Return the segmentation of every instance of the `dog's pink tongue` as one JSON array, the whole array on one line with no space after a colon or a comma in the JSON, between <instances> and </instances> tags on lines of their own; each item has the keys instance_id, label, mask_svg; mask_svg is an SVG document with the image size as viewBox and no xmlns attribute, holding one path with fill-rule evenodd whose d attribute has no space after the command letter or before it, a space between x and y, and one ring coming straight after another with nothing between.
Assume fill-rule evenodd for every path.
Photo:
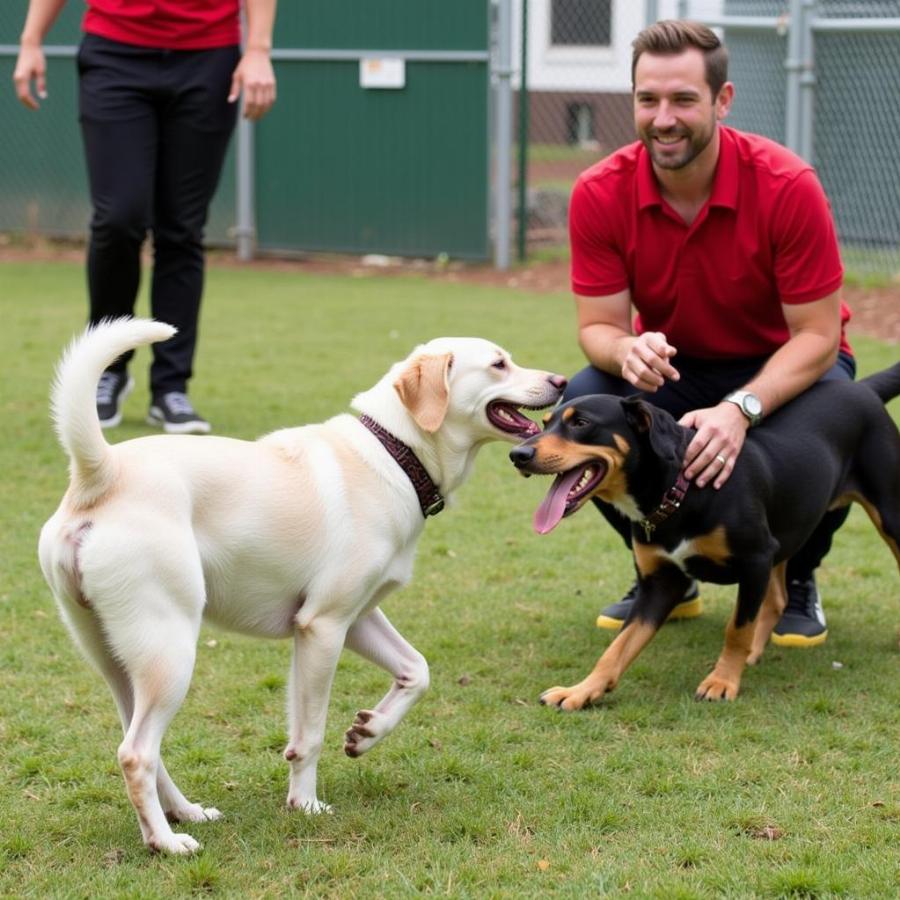
<instances>
[{"instance_id":1,"label":"dog's pink tongue","mask_svg":"<svg viewBox=\"0 0 900 900\"><path fill-rule=\"evenodd\" d=\"M582 473L582 468L578 467L556 477L548 493L536 511L533 520L533 527L538 534L546 534L554 528L564 515L567 497L571 489L578 481Z\"/></svg>"}]
</instances>

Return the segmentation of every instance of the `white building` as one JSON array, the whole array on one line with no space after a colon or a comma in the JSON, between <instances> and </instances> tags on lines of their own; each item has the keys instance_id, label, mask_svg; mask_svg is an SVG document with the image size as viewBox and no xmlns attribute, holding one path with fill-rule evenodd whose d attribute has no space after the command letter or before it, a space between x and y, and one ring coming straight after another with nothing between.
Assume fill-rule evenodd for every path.
<instances>
[{"instance_id":1,"label":"white building","mask_svg":"<svg viewBox=\"0 0 900 900\"><path fill-rule=\"evenodd\" d=\"M527 0L527 60L526 83L530 94L529 132L532 143L595 145L611 149L632 139L630 95L631 85L631 41L648 22L648 14L655 8L657 19L673 18L678 15L678 0L657 0L651 4L644 0ZM523 0L514 0L514 21L518 23L514 45L514 60L521 61ZM714 15L721 12L722 0L712 0L704 5L703 14Z\"/></svg>"}]
</instances>

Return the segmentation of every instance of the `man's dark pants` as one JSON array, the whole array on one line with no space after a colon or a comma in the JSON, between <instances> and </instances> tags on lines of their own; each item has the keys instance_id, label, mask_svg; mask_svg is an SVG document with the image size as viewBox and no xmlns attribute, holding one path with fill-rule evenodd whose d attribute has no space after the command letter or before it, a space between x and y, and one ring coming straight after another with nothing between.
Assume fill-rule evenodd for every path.
<instances>
[{"instance_id":1,"label":"man's dark pants","mask_svg":"<svg viewBox=\"0 0 900 900\"><path fill-rule=\"evenodd\" d=\"M152 229L154 257L150 302L152 316L179 328L177 336L154 347L150 381L154 397L170 391L184 391L192 370L204 276L203 230L236 119L237 104L227 102L233 71L239 60L239 47L186 51L172 51L132 46L89 34L83 38L78 55L80 120L85 149L93 210L87 266L91 324L107 317L133 315L140 279L140 250L147 231ZM123 372L133 353L127 353L110 368Z\"/></svg>"},{"instance_id":2,"label":"man's dark pants","mask_svg":"<svg viewBox=\"0 0 900 900\"><path fill-rule=\"evenodd\" d=\"M638 396L650 403L667 411L677 419L689 411L715 406L729 393L742 387L754 377L766 361L766 357L731 361L715 361L688 358L678 355L671 361L681 376L678 381L668 381L655 393L640 392L625 380L590 366L580 371L569 381L561 403L586 394L601 393L623 396ZM786 577L788 581L809 579L830 549L834 534L847 518L849 507L828 512L802 549L787 564ZM854 359L843 351L835 364L820 380L854 380L856 367ZM631 542L631 523L610 505L597 501L596 505L629 546Z\"/></svg>"}]
</instances>

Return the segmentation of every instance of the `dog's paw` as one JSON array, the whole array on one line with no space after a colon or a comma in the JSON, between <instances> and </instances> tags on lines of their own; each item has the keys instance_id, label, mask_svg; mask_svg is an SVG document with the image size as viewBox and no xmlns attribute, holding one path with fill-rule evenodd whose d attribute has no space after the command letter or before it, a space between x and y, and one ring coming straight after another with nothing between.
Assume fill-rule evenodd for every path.
<instances>
[{"instance_id":1,"label":"dog's paw","mask_svg":"<svg viewBox=\"0 0 900 900\"><path fill-rule=\"evenodd\" d=\"M695 693L695 700L717 702L722 700L733 701L739 693L739 682L712 673L699 685Z\"/></svg>"},{"instance_id":2,"label":"dog's paw","mask_svg":"<svg viewBox=\"0 0 900 900\"><path fill-rule=\"evenodd\" d=\"M193 853L200 849L200 844L191 836L185 833L169 833L171 834L151 837L145 842L149 849L155 852L185 855Z\"/></svg>"},{"instance_id":3,"label":"dog's paw","mask_svg":"<svg viewBox=\"0 0 900 900\"><path fill-rule=\"evenodd\" d=\"M381 714L374 710L359 710L350 728L345 734L344 751L347 755L353 758L359 757L374 747L385 735L385 729L380 727Z\"/></svg>"},{"instance_id":4,"label":"dog's paw","mask_svg":"<svg viewBox=\"0 0 900 900\"><path fill-rule=\"evenodd\" d=\"M166 811L166 816L170 821L181 822L197 822L214 821L219 819L223 816L220 811L214 808L205 808L198 804L187 804L189 805L173 808Z\"/></svg>"},{"instance_id":5,"label":"dog's paw","mask_svg":"<svg viewBox=\"0 0 900 900\"><path fill-rule=\"evenodd\" d=\"M569 687L554 687L543 692L539 699L542 705L555 706L562 711L573 711L582 709L598 703L606 693L611 692L616 685L616 680L606 670L596 670L579 683Z\"/></svg>"},{"instance_id":6,"label":"dog's paw","mask_svg":"<svg viewBox=\"0 0 900 900\"><path fill-rule=\"evenodd\" d=\"M299 810L310 815L329 814L333 812L332 807L314 797L310 798L293 797L289 795L287 801L288 808Z\"/></svg>"},{"instance_id":7,"label":"dog's paw","mask_svg":"<svg viewBox=\"0 0 900 900\"><path fill-rule=\"evenodd\" d=\"M563 711L573 711L581 709L590 703L590 696L576 686L572 688L556 687L544 691L540 696L539 700L542 705L554 706Z\"/></svg>"}]
</instances>

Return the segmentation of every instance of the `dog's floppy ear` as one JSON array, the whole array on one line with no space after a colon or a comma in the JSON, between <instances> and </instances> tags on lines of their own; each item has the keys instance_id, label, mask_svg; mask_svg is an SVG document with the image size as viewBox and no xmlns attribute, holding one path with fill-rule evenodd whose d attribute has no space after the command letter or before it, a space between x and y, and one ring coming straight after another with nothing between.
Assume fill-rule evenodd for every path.
<instances>
[{"instance_id":1,"label":"dog's floppy ear","mask_svg":"<svg viewBox=\"0 0 900 900\"><path fill-rule=\"evenodd\" d=\"M438 355L428 354L419 355L409 362L393 385L405 407L409 410L415 421L423 430L432 433L439 429L444 420L449 405L449 371L452 361L452 353Z\"/></svg>"},{"instance_id":2,"label":"dog's floppy ear","mask_svg":"<svg viewBox=\"0 0 900 900\"><path fill-rule=\"evenodd\" d=\"M674 418L664 410L657 408L636 397L629 397L621 401L626 420L631 427L639 434L646 434L652 450L659 458L680 463L683 455L682 448L683 439L680 428Z\"/></svg>"}]
</instances>

